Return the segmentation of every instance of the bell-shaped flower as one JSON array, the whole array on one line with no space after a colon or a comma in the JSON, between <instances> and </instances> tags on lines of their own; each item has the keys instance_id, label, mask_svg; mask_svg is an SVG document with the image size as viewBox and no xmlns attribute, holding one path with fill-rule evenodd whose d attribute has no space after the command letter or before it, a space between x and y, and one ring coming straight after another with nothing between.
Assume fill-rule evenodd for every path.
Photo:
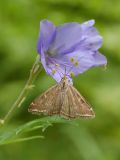
<instances>
[{"instance_id":1,"label":"bell-shaped flower","mask_svg":"<svg viewBox=\"0 0 120 160\"><path fill-rule=\"evenodd\" d=\"M79 24L81 23L74 23L76 22L62 24L56 27L54 25L51 21L46 20L42 20L40 23L40 33L37 45L37 50L40 55L41 59L41 63L42 63L47 73L51 75L57 82L60 82L61 78L65 75L71 80L72 80L72 75L76 75L75 76L84 72L90 68L107 64L107 61L104 55L100 54L98 50L101 47L102 43L102 38L99 34L95 27L93 27L94 23L96 23L92 20Z\"/></svg>"}]
</instances>

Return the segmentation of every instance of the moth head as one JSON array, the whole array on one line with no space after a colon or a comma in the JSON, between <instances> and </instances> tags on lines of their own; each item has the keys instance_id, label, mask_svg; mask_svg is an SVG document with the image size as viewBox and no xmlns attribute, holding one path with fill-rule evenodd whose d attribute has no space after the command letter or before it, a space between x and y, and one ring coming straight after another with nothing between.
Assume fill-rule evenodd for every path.
<instances>
[{"instance_id":1,"label":"moth head","mask_svg":"<svg viewBox=\"0 0 120 160\"><path fill-rule=\"evenodd\" d=\"M72 84L72 82L70 78L66 75L65 75L61 78L61 82L65 85Z\"/></svg>"}]
</instances>

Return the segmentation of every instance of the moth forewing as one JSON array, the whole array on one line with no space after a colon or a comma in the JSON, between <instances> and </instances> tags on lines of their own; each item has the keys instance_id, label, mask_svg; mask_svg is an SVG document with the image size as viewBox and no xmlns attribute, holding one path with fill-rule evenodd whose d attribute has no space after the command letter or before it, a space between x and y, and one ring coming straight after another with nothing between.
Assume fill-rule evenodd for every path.
<instances>
[{"instance_id":1,"label":"moth forewing","mask_svg":"<svg viewBox=\"0 0 120 160\"><path fill-rule=\"evenodd\" d=\"M71 91L72 95L74 98L75 103L78 109L77 114L80 114L77 116L85 117L94 118L95 116L95 114L92 108L85 99L77 90L77 89L72 86L70 86Z\"/></svg>"},{"instance_id":2,"label":"moth forewing","mask_svg":"<svg viewBox=\"0 0 120 160\"><path fill-rule=\"evenodd\" d=\"M66 76L64 76L61 81L61 82L47 90L47 91L33 101L30 105L28 111L33 113L37 114L41 113L49 115L60 115L70 119L71 118L88 117L93 118L95 115L91 107L90 106L77 90L72 85L68 80Z\"/></svg>"},{"instance_id":3,"label":"moth forewing","mask_svg":"<svg viewBox=\"0 0 120 160\"><path fill-rule=\"evenodd\" d=\"M30 105L28 109L28 111L33 113L38 114L42 113L50 115L51 113L52 115L53 110L55 113L54 108L54 104L55 100L54 100L59 89L59 87L60 86L56 85L52 87L45 92L40 96L37 97Z\"/></svg>"}]
</instances>

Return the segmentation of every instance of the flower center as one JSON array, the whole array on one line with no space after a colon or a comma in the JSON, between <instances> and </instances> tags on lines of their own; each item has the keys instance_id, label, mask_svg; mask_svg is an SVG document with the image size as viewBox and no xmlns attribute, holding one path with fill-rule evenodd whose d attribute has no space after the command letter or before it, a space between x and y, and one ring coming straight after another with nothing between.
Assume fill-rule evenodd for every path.
<instances>
[{"instance_id":1,"label":"flower center","mask_svg":"<svg viewBox=\"0 0 120 160\"><path fill-rule=\"evenodd\" d=\"M48 52L47 50L46 55L51 56L52 57L56 55L56 52L52 50L48 49Z\"/></svg>"}]
</instances>

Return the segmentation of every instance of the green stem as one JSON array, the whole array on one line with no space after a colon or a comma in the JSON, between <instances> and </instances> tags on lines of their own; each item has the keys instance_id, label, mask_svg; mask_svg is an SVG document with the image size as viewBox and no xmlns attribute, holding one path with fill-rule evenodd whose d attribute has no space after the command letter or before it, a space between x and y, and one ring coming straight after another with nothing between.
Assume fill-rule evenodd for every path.
<instances>
[{"instance_id":1,"label":"green stem","mask_svg":"<svg viewBox=\"0 0 120 160\"><path fill-rule=\"evenodd\" d=\"M2 125L8 121L11 117L14 111L17 107L21 107L22 104L25 100L27 96L30 91L34 86L33 83L37 76L40 72L41 71L40 58L41 57L37 56L36 60L31 69L29 77L27 82L26 83L25 87L24 87L19 96L8 112L5 116L4 119L0 119L0 124L2 124Z\"/></svg>"}]
</instances>

